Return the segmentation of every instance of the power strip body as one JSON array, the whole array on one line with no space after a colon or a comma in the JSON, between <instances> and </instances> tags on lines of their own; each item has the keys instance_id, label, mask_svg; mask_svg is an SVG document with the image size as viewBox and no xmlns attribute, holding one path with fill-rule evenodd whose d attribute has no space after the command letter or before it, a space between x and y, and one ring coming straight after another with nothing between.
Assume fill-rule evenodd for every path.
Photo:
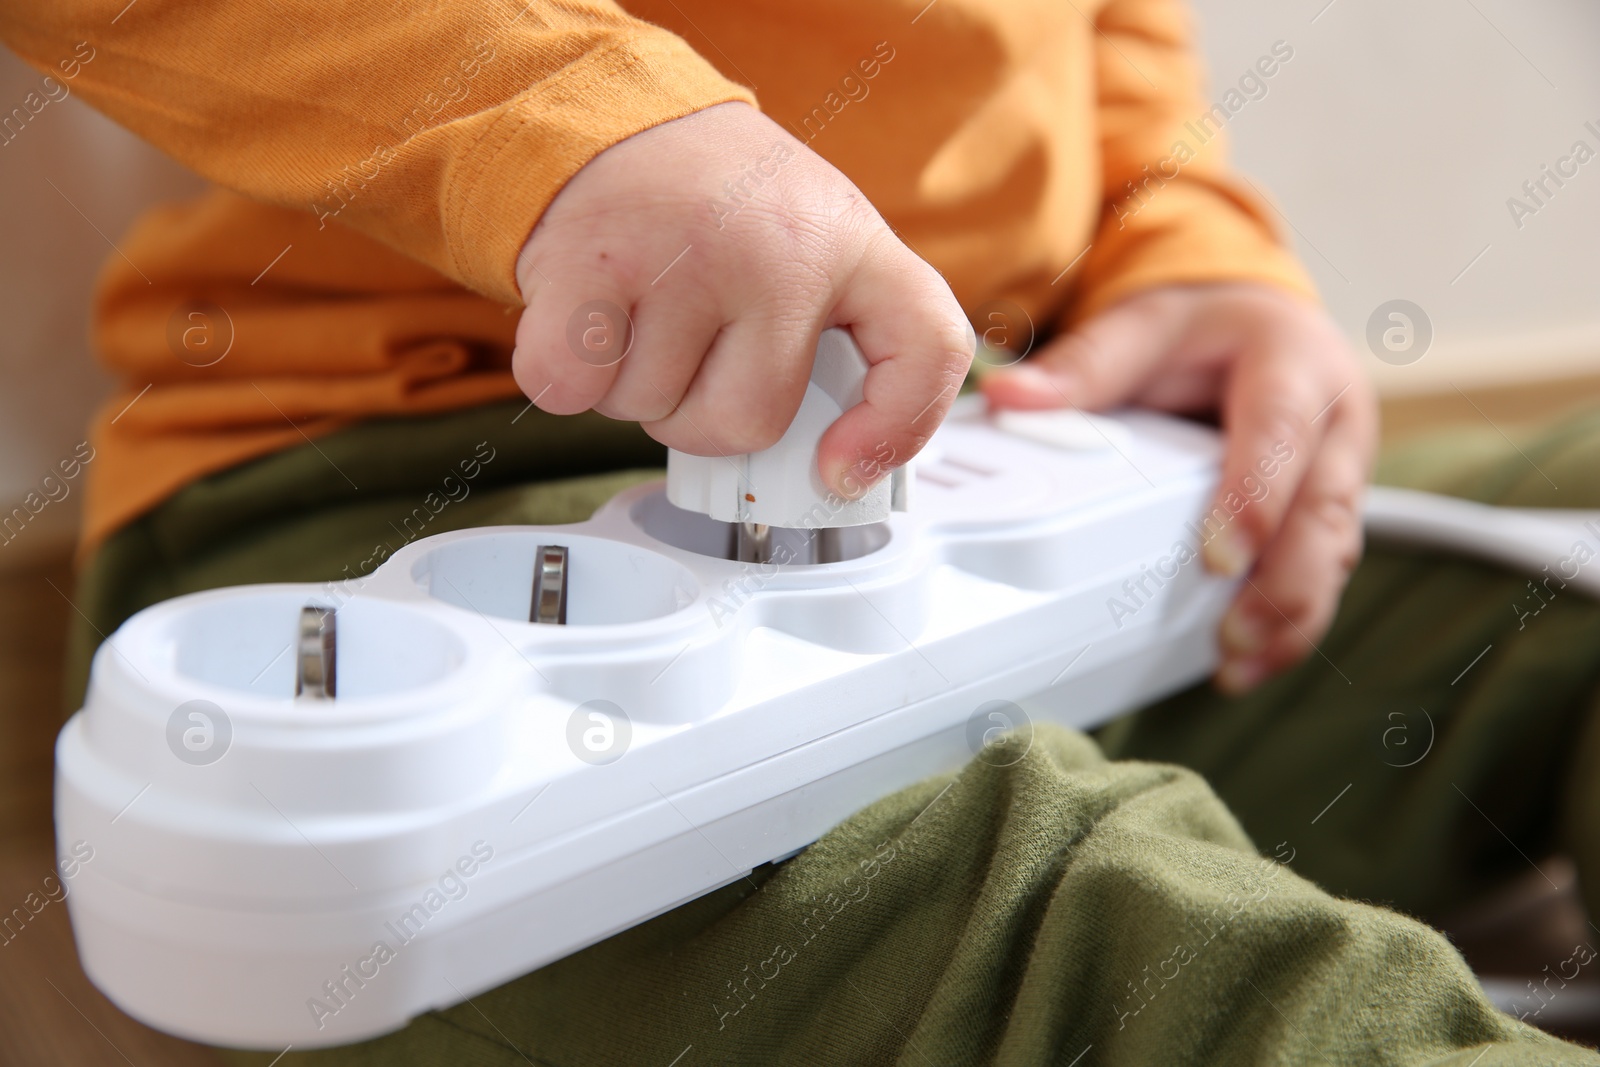
<instances>
[{"instance_id":1,"label":"power strip body","mask_svg":"<svg viewBox=\"0 0 1600 1067\"><path fill-rule=\"evenodd\" d=\"M1045 720L1086 728L1201 679L1215 664L1213 629L1233 590L1193 558L1217 475L1221 444L1212 430L1148 413L1122 413L1090 426L1105 445L1066 448L1001 431L963 404L915 461L915 506L880 525L849 528L843 562L785 567L719 559L728 528L668 504L659 483L623 492L584 524L463 530L409 543L369 577L342 584L252 586L193 594L149 608L125 623L97 653L87 701L57 742L57 833L61 855L93 854L76 868L67 901L86 972L124 1010L159 1029L215 1044L276 1050L341 1044L381 1034L580 949L799 850L873 800L974 758L1020 752L985 746L1005 726ZM291 645L298 611L309 603L338 609L338 699L296 701ZM526 623L537 546L569 548L568 625Z\"/></svg>"}]
</instances>

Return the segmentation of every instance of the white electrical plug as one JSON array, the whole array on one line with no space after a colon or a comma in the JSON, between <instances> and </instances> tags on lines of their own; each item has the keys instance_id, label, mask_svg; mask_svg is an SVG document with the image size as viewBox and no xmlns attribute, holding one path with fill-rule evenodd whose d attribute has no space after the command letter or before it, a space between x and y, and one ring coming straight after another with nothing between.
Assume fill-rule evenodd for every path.
<instances>
[{"instance_id":1,"label":"white electrical plug","mask_svg":"<svg viewBox=\"0 0 1600 1067\"><path fill-rule=\"evenodd\" d=\"M891 510L904 510L908 476L902 467L856 500L845 500L830 490L820 478L817 447L823 434L843 413L861 402L869 364L847 329L833 327L821 333L807 390L794 420L778 442L762 452L701 457L669 449L666 490L668 500L676 506L724 522L750 523L785 529L818 529L847 527L887 521Z\"/></svg>"}]
</instances>

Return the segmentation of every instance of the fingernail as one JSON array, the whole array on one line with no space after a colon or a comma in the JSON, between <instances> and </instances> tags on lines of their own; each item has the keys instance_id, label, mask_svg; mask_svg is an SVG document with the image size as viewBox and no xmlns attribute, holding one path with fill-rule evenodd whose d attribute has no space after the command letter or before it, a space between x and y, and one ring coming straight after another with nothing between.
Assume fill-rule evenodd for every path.
<instances>
[{"instance_id":1,"label":"fingernail","mask_svg":"<svg viewBox=\"0 0 1600 1067\"><path fill-rule=\"evenodd\" d=\"M1224 663L1214 676L1214 684L1224 694L1232 696L1242 696L1257 688L1267 677L1267 667L1262 661L1253 659L1231 659Z\"/></svg>"},{"instance_id":2,"label":"fingernail","mask_svg":"<svg viewBox=\"0 0 1600 1067\"><path fill-rule=\"evenodd\" d=\"M1224 650L1242 656L1249 656L1262 650L1269 635L1269 627L1266 620L1235 607L1225 617L1220 628L1219 637Z\"/></svg>"},{"instance_id":3,"label":"fingernail","mask_svg":"<svg viewBox=\"0 0 1600 1067\"><path fill-rule=\"evenodd\" d=\"M1227 526L1204 544L1203 551L1206 565L1213 573L1226 577L1240 577L1248 571L1253 561L1254 549L1249 537L1245 532L1236 526Z\"/></svg>"}]
</instances>

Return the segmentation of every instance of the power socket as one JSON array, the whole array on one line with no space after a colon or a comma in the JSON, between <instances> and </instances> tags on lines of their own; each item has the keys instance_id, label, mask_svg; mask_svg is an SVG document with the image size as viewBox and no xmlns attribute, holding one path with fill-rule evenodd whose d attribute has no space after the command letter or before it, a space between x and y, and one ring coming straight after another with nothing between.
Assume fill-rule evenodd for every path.
<instances>
[{"instance_id":1,"label":"power socket","mask_svg":"<svg viewBox=\"0 0 1600 1067\"><path fill-rule=\"evenodd\" d=\"M89 977L123 1010L157 1028L208 1043L276 1050L347 1043L397 1029L420 1012L458 1002L694 898L803 847L876 798L972 759L1023 759L1032 722L1088 727L1203 678L1216 663L1212 631L1234 588L1185 556L1218 479L1219 438L1202 426L1139 411L1092 419L1069 411L997 428L976 405L960 403L915 462L916 508L826 533L782 529L766 565L729 560L729 523L673 506L660 483L624 491L584 524L463 530L412 542L359 584L250 586L188 595L144 610L98 650L85 706L63 729L57 748L56 820L61 851L88 843L67 903ZM833 539L825 564L806 563L809 536Z\"/></svg>"}]
</instances>

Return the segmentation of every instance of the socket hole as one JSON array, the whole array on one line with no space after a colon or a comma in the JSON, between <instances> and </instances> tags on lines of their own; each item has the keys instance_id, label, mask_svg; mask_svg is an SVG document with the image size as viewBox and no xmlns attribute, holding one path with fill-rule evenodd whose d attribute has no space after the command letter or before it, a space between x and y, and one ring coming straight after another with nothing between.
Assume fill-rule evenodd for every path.
<instances>
[{"instance_id":1,"label":"socket hole","mask_svg":"<svg viewBox=\"0 0 1600 1067\"><path fill-rule=\"evenodd\" d=\"M724 560L733 558L734 524L720 521L673 505L662 490L647 495L634 505L630 516L644 532L659 542L700 555ZM834 543L828 548L829 562L842 562L867 556L888 544L891 534L887 522L832 529L825 536ZM821 536L818 531L772 528L774 562L798 565L813 565Z\"/></svg>"},{"instance_id":2,"label":"socket hole","mask_svg":"<svg viewBox=\"0 0 1600 1067\"><path fill-rule=\"evenodd\" d=\"M433 598L481 614L528 624L536 558L541 545L558 544L567 547L567 627L634 623L664 617L687 607L698 596L698 585L687 570L672 560L643 548L606 539L547 530L472 534L444 542L417 563L412 576Z\"/></svg>"},{"instance_id":3,"label":"socket hole","mask_svg":"<svg viewBox=\"0 0 1600 1067\"><path fill-rule=\"evenodd\" d=\"M329 599L320 591L310 597L303 591L265 589L245 595L233 590L228 597L200 603L171 622L176 672L198 681L237 691L292 700L296 689L296 644L303 607ZM421 613L391 602L359 597L338 603L338 698L343 701L412 690L438 682L462 664L466 651L451 630Z\"/></svg>"}]
</instances>

